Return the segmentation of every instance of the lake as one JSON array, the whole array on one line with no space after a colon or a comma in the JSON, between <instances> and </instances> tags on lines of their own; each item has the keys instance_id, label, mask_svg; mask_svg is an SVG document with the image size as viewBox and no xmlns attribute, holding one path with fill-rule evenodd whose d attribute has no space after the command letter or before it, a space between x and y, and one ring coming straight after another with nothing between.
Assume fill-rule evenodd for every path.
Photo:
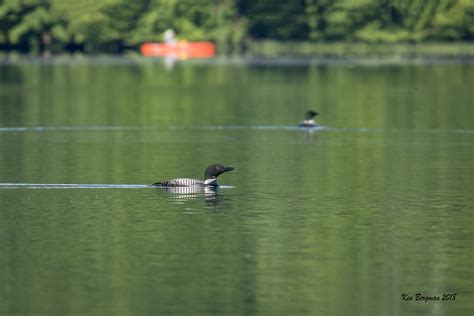
<instances>
[{"instance_id":1,"label":"lake","mask_svg":"<svg viewBox=\"0 0 474 316\"><path fill-rule=\"evenodd\" d=\"M99 58L52 62L29 61L0 64L0 314L93 315L469 315L473 312L474 108L474 63L393 63L237 61L180 62L169 68L160 61ZM202 178L205 167L217 162L238 168L218 178L223 187L214 192L173 192L147 187L155 181L183 177ZM317 129L305 130L296 126L309 108L319 112Z\"/></svg>"}]
</instances>

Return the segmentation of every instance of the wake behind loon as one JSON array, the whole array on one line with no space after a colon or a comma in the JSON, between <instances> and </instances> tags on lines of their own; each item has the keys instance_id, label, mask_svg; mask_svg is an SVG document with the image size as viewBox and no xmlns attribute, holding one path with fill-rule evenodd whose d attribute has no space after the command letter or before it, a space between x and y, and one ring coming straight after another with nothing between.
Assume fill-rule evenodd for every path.
<instances>
[{"instance_id":1,"label":"wake behind loon","mask_svg":"<svg viewBox=\"0 0 474 316\"><path fill-rule=\"evenodd\" d=\"M218 187L219 185L217 181L218 176L225 172L231 171L236 168L226 166L219 164L212 164L206 168L204 175L204 180L193 179L189 178L179 178L173 179L157 182L151 185L152 186L160 188L179 187L201 186L203 187L205 186Z\"/></svg>"},{"instance_id":2,"label":"wake behind loon","mask_svg":"<svg viewBox=\"0 0 474 316\"><path fill-rule=\"evenodd\" d=\"M304 121L300 122L299 127L304 127L308 128L309 127L314 127L318 126L313 118L319 114L320 113L310 110L305 113Z\"/></svg>"}]
</instances>

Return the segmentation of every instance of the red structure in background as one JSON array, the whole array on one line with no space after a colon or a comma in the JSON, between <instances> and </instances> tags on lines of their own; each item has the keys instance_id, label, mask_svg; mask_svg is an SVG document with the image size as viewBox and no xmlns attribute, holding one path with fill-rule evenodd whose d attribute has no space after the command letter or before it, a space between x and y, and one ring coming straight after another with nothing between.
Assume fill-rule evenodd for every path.
<instances>
[{"instance_id":1,"label":"red structure in background","mask_svg":"<svg viewBox=\"0 0 474 316\"><path fill-rule=\"evenodd\" d=\"M216 48L214 43L210 42L190 42L183 41L175 43L145 43L140 46L140 51L143 56L166 57L175 57L179 59L198 58L210 58L215 57L216 53Z\"/></svg>"}]
</instances>

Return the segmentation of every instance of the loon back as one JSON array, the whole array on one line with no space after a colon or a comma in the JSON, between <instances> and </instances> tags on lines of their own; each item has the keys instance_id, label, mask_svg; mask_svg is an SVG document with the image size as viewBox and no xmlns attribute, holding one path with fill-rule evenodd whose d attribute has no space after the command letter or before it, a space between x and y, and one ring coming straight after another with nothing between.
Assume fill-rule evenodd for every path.
<instances>
[{"instance_id":1,"label":"loon back","mask_svg":"<svg viewBox=\"0 0 474 316\"><path fill-rule=\"evenodd\" d=\"M201 185L202 186L206 184L202 181L197 179L185 178L178 178L176 179L172 179L164 181L154 183L152 186L161 187L184 187L197 185Z\"/></svg>"}]
</instances>

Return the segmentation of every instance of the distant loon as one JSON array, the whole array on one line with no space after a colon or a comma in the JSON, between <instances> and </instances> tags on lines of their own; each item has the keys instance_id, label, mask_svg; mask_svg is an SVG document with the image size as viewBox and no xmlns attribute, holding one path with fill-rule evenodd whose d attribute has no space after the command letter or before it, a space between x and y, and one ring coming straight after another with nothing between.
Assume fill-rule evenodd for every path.
<instances>
[{"instance_id":1,"label":"distant loon","mask_svg":"<svg viewBox=\"0 0 474 316\"><path fill-rule=\"evenodd\" d=\"M314 111L310 110L305 113L304 121L300 122L299 127L316 127L317 125L313 118L318 115L318 113Z\"/></svg>"},{"instance_id":2,"label":"distant loon","mask_svg":"<svg viewBox=\"0 0 474 316\"><path fill-rule=\"evenodd\" d=\"M212 164L206 168L204 175L204 180L193 179L189 178L180 178L157 182L151 186L164 188L177 187L204 186L208 186L215 187L219 186L217 179L219 175L225 172L231 171L236 168L226 166L219 164Z\"/></svg>"}]
</instances>

